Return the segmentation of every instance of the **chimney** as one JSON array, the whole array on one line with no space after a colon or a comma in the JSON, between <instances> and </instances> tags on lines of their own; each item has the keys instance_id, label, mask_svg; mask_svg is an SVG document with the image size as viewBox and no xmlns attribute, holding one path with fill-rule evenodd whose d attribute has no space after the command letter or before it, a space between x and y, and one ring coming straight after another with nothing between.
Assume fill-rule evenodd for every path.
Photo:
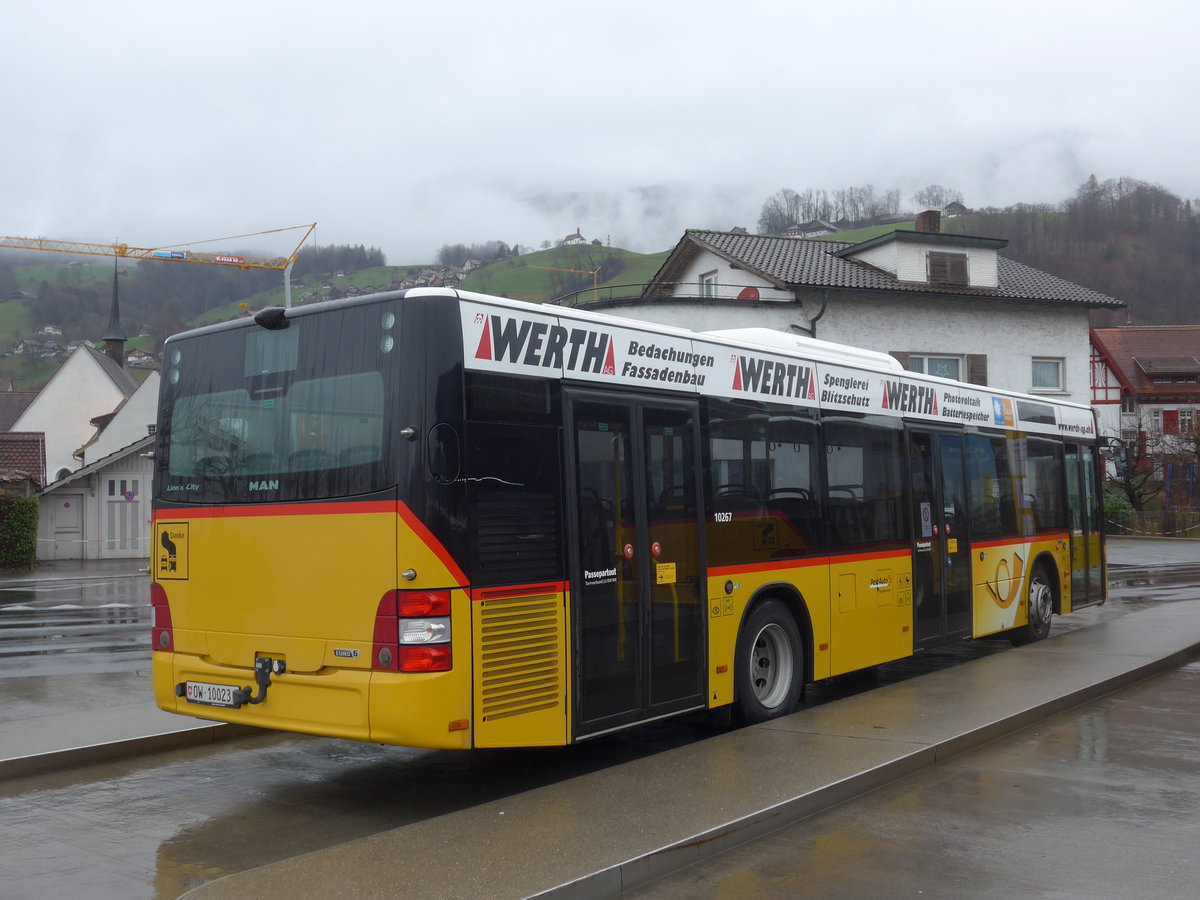
<instances>
[{"instance_id":1,"label":"chimney","mask_svg":"<svg viewBox=\"0 0 1200 900\"><path fill-rule=\"evenodd\" d=\"M940 222L941 214L939 210L931 209L918 213L915 219L915 230L919 233L940 233Z\"/></svg>"}]
</instances>

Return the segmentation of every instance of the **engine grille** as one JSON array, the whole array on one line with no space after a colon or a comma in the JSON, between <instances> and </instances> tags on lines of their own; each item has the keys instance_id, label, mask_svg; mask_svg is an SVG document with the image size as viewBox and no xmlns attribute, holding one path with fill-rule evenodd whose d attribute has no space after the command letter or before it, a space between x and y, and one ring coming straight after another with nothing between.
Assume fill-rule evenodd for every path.
<instances>
[{"instance_id":1,"label":"engine grille","mask_svg":"<svg viewBox=\"0 0 1200 900\"><path fill-rule=\"evenodd\" d=\"M479 707L483 722L554 708L562 703L561 600L555 593L528 596L499 598L481 601L477 604L480 650Z\"/></svg>"}]
</instances>

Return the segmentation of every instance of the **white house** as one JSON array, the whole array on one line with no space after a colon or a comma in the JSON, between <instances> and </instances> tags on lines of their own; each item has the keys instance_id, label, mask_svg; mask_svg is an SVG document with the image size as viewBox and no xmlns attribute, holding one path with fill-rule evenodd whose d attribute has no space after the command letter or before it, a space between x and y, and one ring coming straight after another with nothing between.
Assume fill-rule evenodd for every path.
<instances>
[{"instance_id":1,"label":"white house","mask_svg":"<svg viewBox=\"0 0 1200 900\"><path fill-rule=\"evenodd\" d=\"M85 344L75 350L12 425L12 431L41 432L45 434L47 477L51 482L77 469L81 462L74 454L93 438L95 431L92 419L112 412L138 389L139 383L137 379L108 356Z\"/></svg>"},{"instance_id":2,"label":"white house","mask_svg":"<svg viewBox=\"0 0 1200 900\"><path fill-rule=\"evenodd\" d=\"M157 418L158 395L161 379L158 371L151 371L145 380L130 397L123 401L111 415L97 417L92 421L99 426L97 419L108 419L94 439L83 448L83 461L85 465L108 456L153 433Z\"/></svg>"},{"instance_id":3,"label":"white house","mask_svg":"<svg viewBox=\"0 0 1200 900\"><path fill-rule=\"evenodd\" d=\"M153 446L154 437L148 434L132 444L66 475L39 492L38 559L80 559L142 558L149 556L149 545L153 462L148 455Z\"/></svg>"},{"instance_id":4,"label":"white house","mask_svg":"<svg viewBox=\"0 0 1200 900\"><path fill-rule=\"evenodd\" d=\"M1089 309L1124 307L1123 302L1000 256L1005 240L942 233L936 210L918 217L918 231L895 231L862 243L704 231L687 231L640 298L605 300L585 306L610 308L627 317L705 331L757 325L893 354L907 369L1023 392L1040 393L1085 404L1091 401Z\"/></svg>"}]
</instances>

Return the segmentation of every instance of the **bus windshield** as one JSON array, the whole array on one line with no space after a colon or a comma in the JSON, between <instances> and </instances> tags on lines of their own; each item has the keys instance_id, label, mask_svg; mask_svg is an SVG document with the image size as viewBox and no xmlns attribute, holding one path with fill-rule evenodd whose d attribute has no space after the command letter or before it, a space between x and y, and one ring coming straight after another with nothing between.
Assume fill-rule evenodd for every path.
<instances>
[{"instance_id":1,"label":"bus windshield","mask_svg":"<svg viewBox=\"0 0 1200 900\"><path fill-rule=\"evenodd\" d=\"M396 380L391 375L397 336L397 319L392 307L372 306L347 311L337 318L318 314L295 317L281 330L248 327L202 334L172 342L168 347L161 423L166 459L159 459L159 497L176 502L271 502L320 499L373 492L394 486L387 411Z\"/></svg>"}]
</instances>

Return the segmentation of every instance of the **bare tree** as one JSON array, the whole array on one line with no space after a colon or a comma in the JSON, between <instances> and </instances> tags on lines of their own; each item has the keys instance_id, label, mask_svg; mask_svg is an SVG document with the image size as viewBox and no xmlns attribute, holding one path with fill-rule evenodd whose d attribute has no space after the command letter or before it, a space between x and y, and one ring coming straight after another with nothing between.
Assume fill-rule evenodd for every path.
<instances>
[{"instance_id":1,"label":"bare tree","mask_svg":"<svg viewBox=\"0 0 1200 900\"><path fill-rule=\"evenodd\" d=\"M914 193L912 198L914 203L919 210L930 209L941 209L953 202L963 203L963 199L960 191L938 184L931 184Z\"/></svg>"}]
</instances>

